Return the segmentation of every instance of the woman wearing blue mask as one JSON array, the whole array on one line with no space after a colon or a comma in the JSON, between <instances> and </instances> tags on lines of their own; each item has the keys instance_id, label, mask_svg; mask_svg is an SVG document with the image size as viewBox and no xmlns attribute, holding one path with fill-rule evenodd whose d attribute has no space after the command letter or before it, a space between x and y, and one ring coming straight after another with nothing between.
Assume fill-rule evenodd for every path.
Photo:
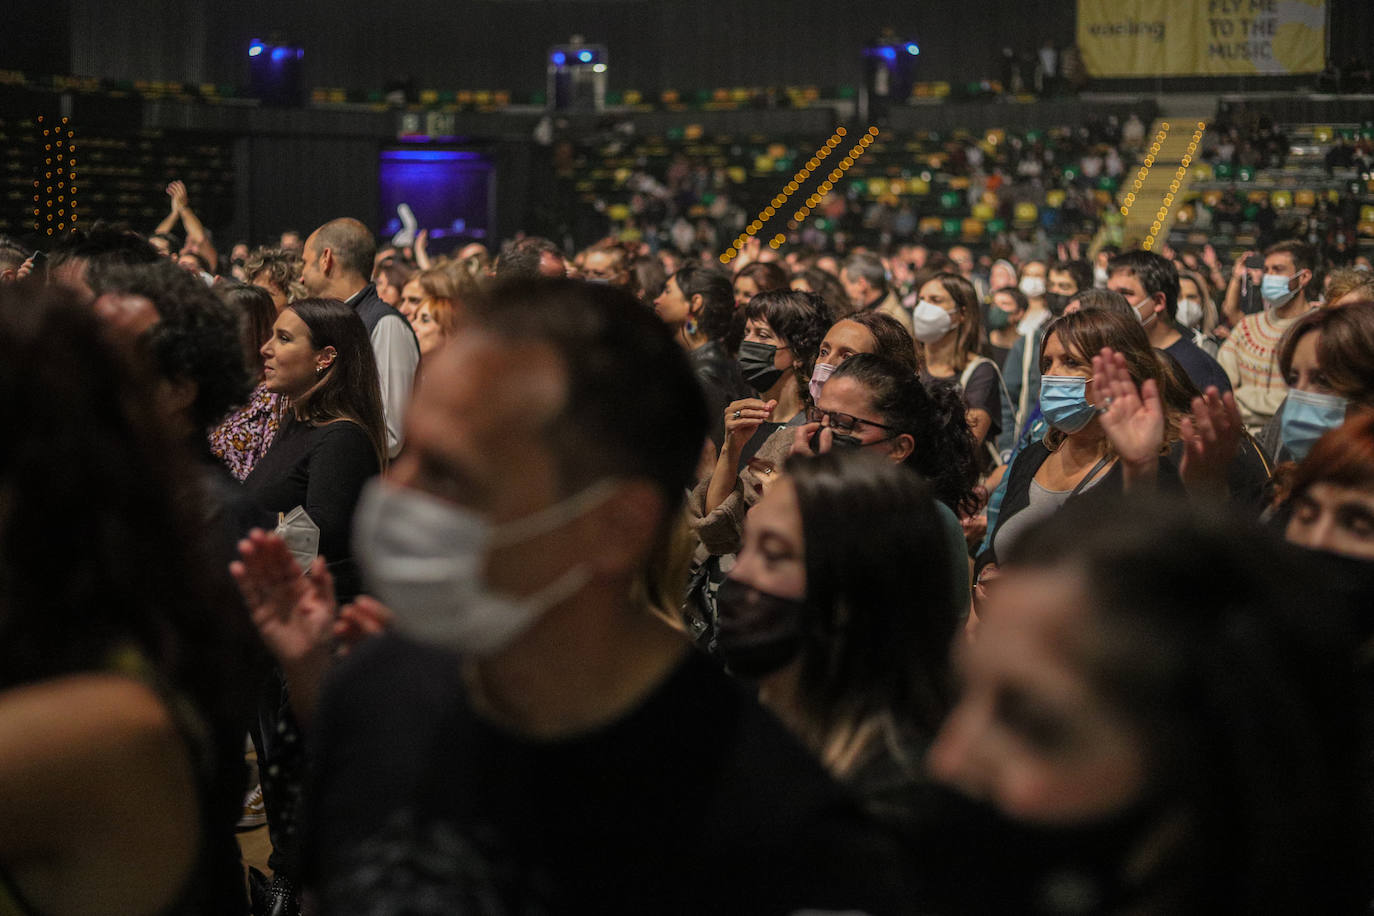
<instances>
[{"instance_id":1,"label":"woman wearing blue mask","mask_svg":"<svg viewBox=\"0 0 1374 916\"><path fill-rule=\"evenodd\" d=\"M1117 493L1136 485L1181 488L1177 470L1164 454L1179 437L1181 415L1167 406L1159 395L1164 376L1159 358L1138 321L1111 311L1093 309L1064 315L1047 326L1041 357L1041 410L1051 428L1043 440L1032 444L1019 453L1008 471L1008 486L989 548L979 557L980 580L995 569L998 550L1004 551L1037 519L1046 517L1074 499L1092 492Z\"/></svg>"},{"instance_id":2,"label":"woman wearing blue mask","mask_svg":"<svg viewBox=\"0 0 1374 916\"><path fill-rule=\"evenodd\" d=\"M1360 406L1374 406L1374 304L1362 303L1341 308L1313 311L1296 321L1280 346L1278 364L1289 390L1286 399L1273 420L1265 427L1259 439L1278 462L1301 461L1325 432L1341 425L1352 410Z\"/></svg>"}]
</instances>

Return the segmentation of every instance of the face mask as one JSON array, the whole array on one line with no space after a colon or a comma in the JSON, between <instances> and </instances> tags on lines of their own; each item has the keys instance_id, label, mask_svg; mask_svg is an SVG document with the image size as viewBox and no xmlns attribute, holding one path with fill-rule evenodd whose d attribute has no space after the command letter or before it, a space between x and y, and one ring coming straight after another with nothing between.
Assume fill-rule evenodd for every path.
<instances>
[{"instance_id":1,"label":"face mask","mask_svg":"<svg viewBox=\"0 0 1374 916\"><path fill-rule=\"evenodd\" d=\"M1129 862L1147 839L1157 818L1157 806L1143 799L1114 814L1075 824L1039 824L1011 818L987 801L974 800L944 787L931 789L922 813L932 838L939 837L930 854L936 859L929 870L936 912L1092 913L1129 911L1147 888L1131 884L1126 875ZM989 854L996 850L998 881L985 880Z\"/></svg>"},{"instance_id":2,"label":"face mask","mask_svg":"<svg viewBox=\"0 0 1374 916\"><path fill-rule=\"evenodd\" d=\"M757 392L765 392L772 388L782 376L785 370L776 368L774 364L775 355L779 348L775 345L745 340L740 347L738 362L743 377Z\"/></svg>"},{"instance_id":3,"label":"face mask","mask_svg":"<svg viewBox=\"0 0 1374 916\"><path fill-rule=\"evenodd\" d=\"M818 398L823 386L835 369L834 365L823 363L816 363L808 386L813 404Z\"/></svg>"},{"instance_id":4,"label":"face mask","mask_svg":"<svg viewBox=\"0 0 1374 916\"><path fill-rule=\"evenodd\" d=\"M1096 409L1086 401L1086 378L1047 375L1042 377L1040 396L1041 412L1050 425L1066 433L1074 433L1085 427L1096 414Z\"/></svg>"},{"instance_id":5,"label":"face mask","mask_svg":"<svg viewBox=\"0 0 1374 916\"><path fill-rule=\"evenodd\" d=\"M1281 441L1286 449L1299 461L1305 459L1317 441L1326 432L1344 424L1348 399L1338 396L1290 389L1283 407L1280 428Z\"/></svg>"},{"instance_id":6,"label":"face mask","mask_svg":"<svg viewBox=\"0 0 1374 916\"><path fill-rule=\"evenodd\" d=\"M1270 274L1264 274L1261 281L1261 296L1268 308L1277 308L1283 306L1296 295L1298 289L1290 289L1289 284L1292 278Z\"/></svg>"},{"instance_id":7,"label":"face mask","mask_svg":"<svg viewBox=\"0 0 1374 916\"><path fill-rule=\"evenodd\" d=\"M1109 280L1109 271L1104 267L1095 267L1093 274L1095 287L1104 289L1108 286Z\"/></svg>"},{"instance_id":8,"label":"face mask","mask_svg":"<svg viewBox=\"0 0 1374 916\"><path fill-rule=\"evenodd\" d=\"M929 344L938 340L951 330L953 323L950 313L933 304L921 299L912 313L913 334L918 341Z\"/></svg>"},{"instance_id":9,"label":"face mask","mask_svg":"<svg viewBox=\"0 0 1374 916\"><path fill-rule=\"evenodd\" d=\"M535 594L519 597L491 592L482 578L483 565L491 547L519 544L569 523L604 501L614 491L615 481L604 480L529 516L495 527L480 514L408 488L388 485L375 478L364 487L355 516L354 541L368 588L395 612L397 629L421 641L472 655L488 655L508 645L545 611L575 595L590 582L591 571L586 563L575 565Z\"/></svg>"},{"instance_id":10,"label":"face mask","mask_svg":"<svg viewBox=\"0 0 1374 916\"><path fill-rule=\"evenodd\" d=\"M1058 317L1062 314L1068 303L1069 297L1060 293L1050 292L1046 292L1044 296L1046 308L1052 316Z\"/></svg>"},{"instance_id":11,"label":"face mask","mask_svg":"<svg viewBox=\"0 0 1374 916\"><path fill-rule=\"evenodd\" d=\"M1146 299L1140 305L1132 306L1133 311L1135 311L1138 320L1142 327L1148 327L1157 317L1159 313L1155 310L1156 304L1153 299ZM1140 311L1141 305L1150 309L1148 315L1142 315Z\"/></svg>"},{"instance_id":12,"label":"face mask","mask_svg":"<svg viewBox=\"0 0 1374 916\"><path fill-rule=\"evenodd\" d=\"M987 326L990 331L999 331L1004 329L1009 326L1011 319L1010 314L996 305L988 307L987 314Z\"/></svg>"},{"instance_id":13,"label":"face mask","mask_svg":"<svg viewBox=\"0 0 1374 916\"><path fill-rule=\"evenodd\" d=\"M1026 276L1021 278L1019 285L1021 292L1029 298L1034 299L1042 297L1046 291L1045 278L1036 276Z\"/></svg>"},{"instance_id":14,"label":"face mask","mask_svg":"<svg viewBox=\"0 0 1374 916\"><path fill-rule=\"evenodd\" d=\"M731 672L739 676L752 679L762 678L783 668L800 652L806 602L801 599L789 599L764 592L728 577L719 587L716 597L718 616L717 650Z\"/></svg>"},{"instance_id":15,"label":"face mask","mask_svg":"<svg viewBox=\"0 0 1374 916\"><path fill-rule=\"evenodd\" d=\"M1204 314L1203 306L1197 299L1186 298L1178 300L1176 314L1176 321L1185 327L1196 329L1200 327Z\"/></svg>"}]
</instances>

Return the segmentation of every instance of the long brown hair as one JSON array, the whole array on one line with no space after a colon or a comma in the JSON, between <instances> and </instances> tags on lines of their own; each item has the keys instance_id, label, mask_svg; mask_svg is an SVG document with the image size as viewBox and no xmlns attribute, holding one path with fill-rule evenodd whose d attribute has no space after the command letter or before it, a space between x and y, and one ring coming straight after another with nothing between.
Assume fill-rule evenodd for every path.
<instances>
[{"instance_id":1,"label":"long brown hair","mask_svg":"<svg viewBox=\"0 0 1374 916\"><path fill-rule=\"evenodd\" d=\"M1166 454L1170 445L1179 439L1182 415L1168 403L1167 395L1171 388L1169 375L1139 321L1127 316L1103 309L1086 309L1053 319L1046 325L1042 341L1047 342L1051 335L1057 336L1065 349L1073 351L1086 363L1107 346L1124 357L1128 374L1138 387L1148 380L1154 380L1159 389L1165 415L1165 432L1159 453ZM1044 444L1055 451L1068 435L1053 427L1045 435ZM1042 344L1040 369L1043 376L1049 367ZM1108 455L1113 454L1109 440L1107 445Z\"/></svg>"},{"instance_id":2,"label":"long brown hair","mask_svg":"<svg viewBox=\"0 0 1374 916\"><path fill-rule=\"evenodd\" d=\"M956 340L956 347L958 355L958 369L963 369L978 353L983 338L982 312L976 291L972 284L960 274L942 271L925 282L938 281L957 306L961 320ZM918 359L924 364L925 345L917 342Z\"/></svg>"},{"instance_id":3,"label":"long brown hair","mask_svg":"<svg viewBox=\"0 0 1374 916\"><path fill-rule=\"evenodd\" d=\"M356 423L364 429L378 457L379 467L386 469L388 454L386 432L377 365L366 326L353 308L336 299L309 298L288 305L308 328L311 348L318 350L332 346L338 354L317 383L302 397L293 402L293 406L302 419L315 425L344 420Z\"/></svg>"}]
</instances>

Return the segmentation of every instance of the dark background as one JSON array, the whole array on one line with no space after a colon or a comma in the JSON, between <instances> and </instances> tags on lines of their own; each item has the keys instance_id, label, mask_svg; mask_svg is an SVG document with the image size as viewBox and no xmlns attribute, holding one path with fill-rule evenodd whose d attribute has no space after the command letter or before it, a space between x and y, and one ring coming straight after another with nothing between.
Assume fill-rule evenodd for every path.
<instances>
[{"instance_id":1,"label":"dark background","mask_svg":"<svg viewBox=\"0 0 1374 916\"><path fill-rule=\"evenodd\" d=\"M42 0L10 4L0 39L0 69L190 82L245 83L249 39L278 37L305 46L304 79L307 86L378 88L396 76L412 76L420 87L531 90L543 88L546 49L575 33L610 47L610 86L649 91L759 85L856 85L860 80L858 50L886 26L921 43L918 79L959 81L998 76L998 56L1003 45L1028 53L1048 38L1061 46L1074 39L1074 0L862 0L846 4L825 0L757 0L695 3L670 0L423 0L394 4L344 0L270 3L259 0ZM1374 46L1374 1L1329 0L1331 53L1337 61L1369 57Z\"/></svg>"}]
</instances>

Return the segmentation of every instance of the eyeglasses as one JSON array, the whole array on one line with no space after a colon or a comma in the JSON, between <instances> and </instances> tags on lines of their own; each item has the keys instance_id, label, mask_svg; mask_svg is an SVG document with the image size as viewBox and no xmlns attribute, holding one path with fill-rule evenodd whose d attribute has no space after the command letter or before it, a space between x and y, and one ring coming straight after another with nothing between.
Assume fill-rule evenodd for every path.
<instances>
[{"instance_id":1,"label":"eyeglasses","mask_svg":"<svg viewBox=\"0 0 1374 916\"><path fill-rule=\"evenodd\" d=\"M807 421L815 423L821 423L838 432L845 433L857 432L861 425L892 431L893 427L873 421L834 411L827 411L813 405L807 408L806 413Z\"/></svg>"}]
</instances>

